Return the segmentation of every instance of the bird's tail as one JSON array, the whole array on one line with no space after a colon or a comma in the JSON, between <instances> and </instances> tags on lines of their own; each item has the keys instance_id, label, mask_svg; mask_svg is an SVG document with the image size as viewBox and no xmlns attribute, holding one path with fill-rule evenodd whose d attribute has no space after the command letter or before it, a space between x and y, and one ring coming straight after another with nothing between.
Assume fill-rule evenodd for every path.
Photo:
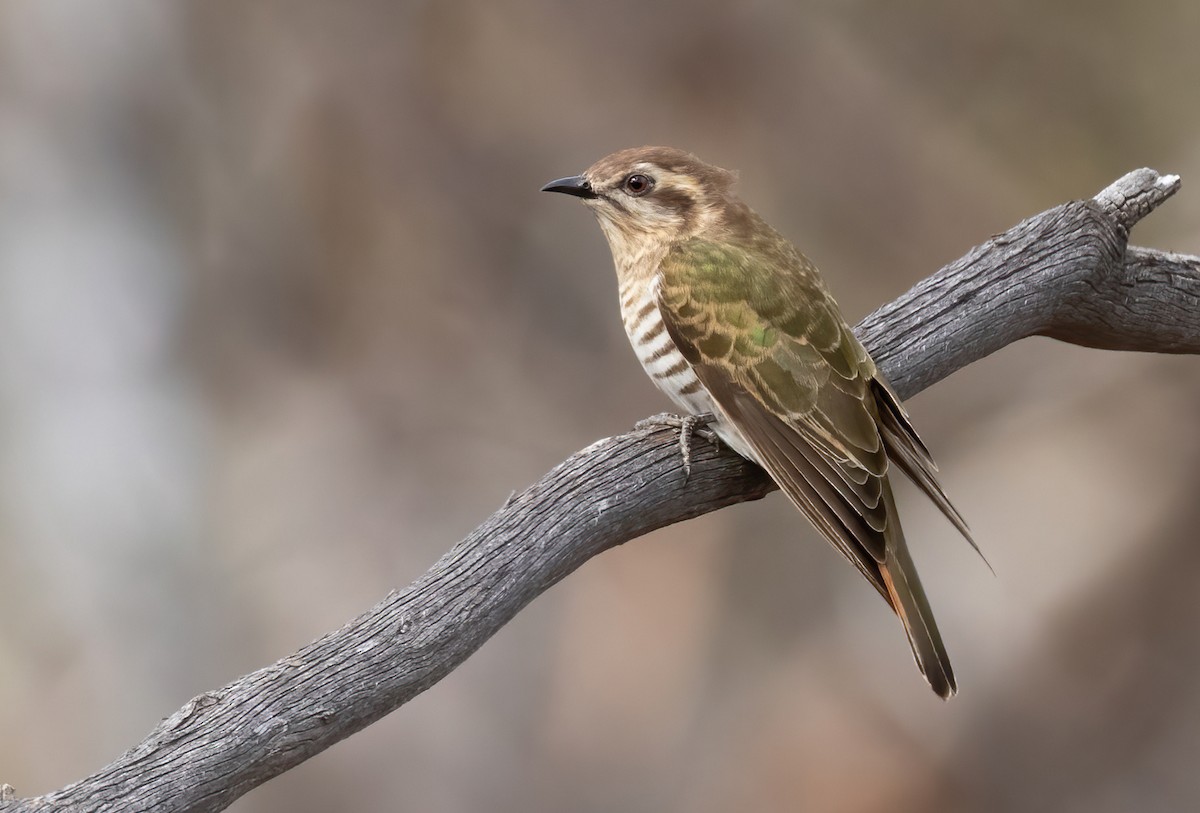
<instances>
[{"instance_id":1,"label":"bird's tail","mask_svg":"<svg viewBox=\"0 0 1200 813\"><path fill-rule=\"evenodd\" d=\"M920 581L901 529L889 483L885 482L883 496L888 503L888 519L886 531L886 556L879 568L892 605L903 624L917 665L934 691L945 700L953 696L957 690L955 678L929 603Z\"/></svg>"}]
</instances>

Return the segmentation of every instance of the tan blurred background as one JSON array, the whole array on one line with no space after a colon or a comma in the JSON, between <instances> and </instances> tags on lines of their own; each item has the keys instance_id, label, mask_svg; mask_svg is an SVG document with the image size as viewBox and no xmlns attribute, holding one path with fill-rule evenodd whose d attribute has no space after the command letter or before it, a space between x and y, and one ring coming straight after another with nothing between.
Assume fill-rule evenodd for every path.
<instances>
[{"instance_id":1,"label":"tan blurred background","mask_svg":"<svg viewBox=\"0 0 1200 813\"><path fill-rule=\"evenodd\" d=\"M537 188L615 149L649 142L682 146L742 173L742 194L822 265L852 322L992 234L1062 200L1089 196L1136 166L1183 174L1184 191L1134 230L1136 243L1200 253L1199 4L874 2L307 2L303 0L3 0L0 4L0 777L24 795L49 791L103 766L189 698L286 654L407 583L505 500L573 451L668 406L640 371L620 327L609 254L590 214ZM904 492L905 521L960 677L961 696L942 705L921 682L886 607L778 496L669 529L598 558L533 604L464 666L398 713L237 802L235 811L1103 811L1191 809L1200 801L1200 606L1198 358L1101 353L1033 339L970 367L914 399L911 410L997 572L994 578L930 507Z\"/></svg>"}]
</instances>

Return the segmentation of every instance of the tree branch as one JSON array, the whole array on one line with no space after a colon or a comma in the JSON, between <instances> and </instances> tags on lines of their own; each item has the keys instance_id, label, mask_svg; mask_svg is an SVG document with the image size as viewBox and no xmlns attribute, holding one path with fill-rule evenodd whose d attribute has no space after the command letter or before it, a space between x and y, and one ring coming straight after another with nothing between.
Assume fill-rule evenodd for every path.
<instances>
[{"instance_id":1,"label":"tree branch","mask_svg":"<svg viewBox=\"0 0 1200 813\"><path fill-rule=\"evenodd\" d=\"M775 487L762 471L728 450L698 443L685 485L674 432L655 429L602 440L570 457L488 519L408 588L391 594L366 613L284 659L194 699L164 721L146 739L93 776L41 797L10 801L0 791L0 811L219 811L255 786L291 768L386 715L451 672L530 601L592 557L649 531L736 503L760 498ZM856 330L896 390L906 398L962 367L1022 337L1044 335L1094 347L1184 353L1200 352L1200 258L1125 247L1129 229L1179 188L1179 179L1144 169L1126 175L1092 199L1068 203L1035 216L983 244L866 318Z\"/></svg>"},{"instance_id":2,"label":"tree branch","mask_svg":"<svg viewBox=\"0 0 1200 813\"><path fill-rule=\"evenodd\" d=\"M1030 218L976 248L864 319L855 330L897 392L906 399L964 366L1024 337L1041 335L1099 348L1184 353L1200 353L1200 258L1125 246L1131 226L1179 189L1180 178L1144 169L1127 174L1091 199L1064 204Z\"/></svg>"}]
</instances>

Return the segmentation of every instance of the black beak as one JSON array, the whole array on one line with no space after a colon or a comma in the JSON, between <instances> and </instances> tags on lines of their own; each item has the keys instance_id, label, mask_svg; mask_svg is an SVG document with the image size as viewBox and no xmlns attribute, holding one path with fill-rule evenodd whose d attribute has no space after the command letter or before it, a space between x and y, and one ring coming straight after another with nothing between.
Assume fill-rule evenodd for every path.
<instances>
[{"instance_id":1,"label":"black beak","mask_svg":"<svg viewBox=\"0 0 1200 813\"><path fill-rule=\"evenodd\" d=\"M542 187L540 191L549 192L557 192L567 194L585 199L594 199L598 197L587 180L580 175L554 180Z\"/></svg>"}]
</instances>

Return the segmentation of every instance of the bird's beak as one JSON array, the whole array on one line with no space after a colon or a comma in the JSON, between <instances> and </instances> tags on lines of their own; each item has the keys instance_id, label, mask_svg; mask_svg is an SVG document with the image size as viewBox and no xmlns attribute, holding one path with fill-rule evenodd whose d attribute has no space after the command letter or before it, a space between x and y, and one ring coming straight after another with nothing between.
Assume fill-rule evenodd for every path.
<instances>
[{"instance_id":1,"label":"bird's beak","mask_svg":"<svg viewBox=\"0 0 1200 813\"><path fill-rule=\"evenodd\" d=\"M585 199L597 199L597 195L593 190L589 181L580 175L554 180L542 187L540 191L549 192L557 192L567 194Z\"/></svg>"}]
</instances>

